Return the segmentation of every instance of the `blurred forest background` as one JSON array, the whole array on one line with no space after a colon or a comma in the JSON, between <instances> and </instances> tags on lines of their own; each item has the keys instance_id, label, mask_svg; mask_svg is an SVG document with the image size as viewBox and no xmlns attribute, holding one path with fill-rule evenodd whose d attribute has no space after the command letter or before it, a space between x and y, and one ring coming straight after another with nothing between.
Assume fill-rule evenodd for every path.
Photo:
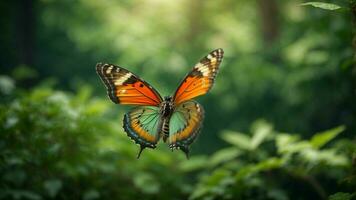
<instances>
[{"instance_id":1,"label":"blurred forest background","mask_svg":"<svg viewBox=\"0 0 356 200\"><path fill-rule=\"evenodd\" d=\"M267 199L285 200L292 199L356 199L356 149L355 145L356 111L356 69L355 65L356 39L356 2L345 0L306 3L298 0L220 0L173 1L155 0L138 1L94 0L16 0L0 2L0 183L0 199L81 199L85 200L104 199ZM139 75L165 95L171 95L185 74L207 53L216 48L223 48L226 54L212 92L198 99L207 112L200 138L192 145L192 157L187 161L181 151L170 152L166 144L161 144L154 150L146 150L139 160L135 159L139 148L125 134L122 127L122 117L129 108L112 104L106 95L106 91L95 71L96 62L105 62L120 65Z\"/></svg>"}]
</instances>

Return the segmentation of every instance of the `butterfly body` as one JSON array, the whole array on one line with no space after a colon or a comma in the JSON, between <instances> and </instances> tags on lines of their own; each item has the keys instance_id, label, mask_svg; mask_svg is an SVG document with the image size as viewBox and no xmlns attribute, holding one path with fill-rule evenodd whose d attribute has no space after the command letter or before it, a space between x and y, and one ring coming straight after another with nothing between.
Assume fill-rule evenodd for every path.
<instances>
[{"instance_id":1,"label":"butterfly body","mask_svg":"<svg viewBox=\"0 0 356 200\"><path fill-rule=\"evenodd\" d=\"M158 130L160 135L163 139L164 143L165 142L169 135L169 123L172 113L173 115L174 109L174 103L171 96L166 96L168 97L165 97L163 102L160 105L160 112L161 120L159 128L159 130Z\"/></svg>"},{"instance_id":2,"label":"butterfly body","mask_svg":"<svg viewBox=\"0 0 356 200\"><path fill-rule=\"evenodd\" d=\"M158 141L162 138L164 142L168 142L170 149L181 149L188 157L189 151L189 147L196 138L201 127L204 116L204 110L202 106L192 99L208 92L212 86L223 56L222 48L213 51L201 60L183 80L173 95L162 98L158 92L150 85L131 72L121 67L110 64L105 64L99 63L96 67L97 72L107 88L109 98L115 103L120 104L137 105L124 115L124 120L123 127L128 136L140 145L139 157L144 148L155 148Z\"/></svg>"},{"instance_id":3,"label":"butterfly body","mask_svg":"<svg viewBox=\"0 0 356 200\"><path fill-rule=\"evenodd\" d=\"M172 97L170 96L166 96L168 97L165 97L163 102L160 105L160 113L162 116L163 117L169 117L172 113L174 109L174 102L172 101Z\"/></svg>"}]
</instances>

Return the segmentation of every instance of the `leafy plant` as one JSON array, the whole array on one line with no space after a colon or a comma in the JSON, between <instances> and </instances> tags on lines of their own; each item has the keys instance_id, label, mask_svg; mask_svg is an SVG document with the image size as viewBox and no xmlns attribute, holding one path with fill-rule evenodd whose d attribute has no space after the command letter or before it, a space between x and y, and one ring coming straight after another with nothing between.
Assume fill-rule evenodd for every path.
<instances>
[{"instance_id":1,"label":"leafy plant","mask_svg":"<svg viewBox=\"0 0 356 200\"><path fill-rule=\"evenodd\" d=\"M0 105L0 155L1 159L0 172L0 199L91 199L105 199L109 198L134 199L145 197L145 199L236 199L290 199L295 196L325 198L329 195L331 199L350 198L353 194L351 188L355 183L352 173L351 156L356 151L352 141L338 138L346 128L341 126L315 134L308 140L301 139L299 134L289 134L276 131L271 124L261 119L251 125L250 134L227 130L221 132L221 138L230 145L210 155L193 155L189 161L179 152L170 152L164 143L153 151L147 151L139 161L135 157L138 149L122 131L121 122L115 118L120 111L112 112L110 102L105 99L92 98L90 87L84 86L76 94L50 89L46 83L29 91L16 90L9 94L4 103ZM301 193L294 185L307 185L305 193ZM335 188L330 191L326 188Z\"/></svg>"},{"instance_id":2,"label":"leafy plant","mask_svg":"<svg viewBox=\"0 0 356 200\"><path fill-rule=\"evenodd\" d=\"M187 193L181 186L184 178L179 168L175 167L175 163L185 160L182 155L174 156L167 150L158 150L153 153L148 151L140 161L136 160L135 155L138 149L126 136L122 131L121 124L118 120L109 121L107 117L111 104L105 99L91 98L89 87L84 87L75 95L61 91L55 91L43 85L30 91L15 94L13 99L8 101L0 106L0 155L1 159L0 172L0 199L45 199L50 198L73 199L108 199L118 195L122 199L135 199L145 195L147 199L155 198L156 194L168 199L174 192L176 198Z\"/></svg>"},{"instance_id":3,"label":"leafy plant","mask_svg":"<svg viewBox=\"0 0 356 200\"><path fill-rule=\"evenodd\" d=\"M306 6L310 6L309 5L314 7L319 8L326 10L337 10L342 8L342 7L336 4L331 3L319 2L307 2L300 5Z\"/></svg>"},{"instance_id":4,"label":"leafy plant","mask_svg":"<svg viewBox=\"0 0 356 200\"><path fill-rule=\"evenodd\" d=\"M212 155L212 159L205 159L206 164L201 164L201 166L211 166L202 175L190 199L229 199L233 198L252 199L294 199L290 197L306 198L312 196L323 199L327 197L330 191L325 190L324 187L338 187L341 189L340 185L336 184L337 180L341 180L350 175L352 169L350 157L347 152L343 152L333 145L327 145L346 129L343 125L320 133L316 133L310 140L301 140L297 134L291 134L276 132L271 125L264 121L258 121L253 124L251 129L252 135L231 131L223 131L222 138L233 146L221 150ZM297 188L287 186L290 184L305 184L310 186L307 194L300 193ZM321 180L325 178L326 174L329 180L326 184ZM347 145L352 145L350 141Z\"/></svg>"}]
</instances>

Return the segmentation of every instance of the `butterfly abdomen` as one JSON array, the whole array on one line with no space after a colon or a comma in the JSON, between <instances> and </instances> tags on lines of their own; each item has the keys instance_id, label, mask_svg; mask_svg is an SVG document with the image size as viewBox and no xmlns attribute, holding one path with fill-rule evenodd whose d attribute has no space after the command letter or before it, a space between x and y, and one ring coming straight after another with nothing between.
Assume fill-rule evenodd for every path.
<instances>
[{"instance_id":1,"label":"butterfly abdomen","mask_svg":"<svg viewBox=\"0 0 356 200\"><path fill-rule=\"evenodd\" d=\"M168 97L170 96L164 98L164 102L162 102L161 107L161 123L159 127L159 133L160 133L162 137L164 142L166 142L166 141L169 136L169 124L170 118L173 112L174 108L172 100L172 97Z\"/></svg>"},{"instance_id":2,"label":"butterfly abdomen","mask_svg":"<svg viewBox=\"0 0 356 200\"><path fill-rule=\"evenodd\" d=\"M161 130L162 137L164 142L166 142L166 141L169 136L169 123L170 119L169 121L170 118L166 118L163 120L162 131Z\"/></svg>"}]
</instances>

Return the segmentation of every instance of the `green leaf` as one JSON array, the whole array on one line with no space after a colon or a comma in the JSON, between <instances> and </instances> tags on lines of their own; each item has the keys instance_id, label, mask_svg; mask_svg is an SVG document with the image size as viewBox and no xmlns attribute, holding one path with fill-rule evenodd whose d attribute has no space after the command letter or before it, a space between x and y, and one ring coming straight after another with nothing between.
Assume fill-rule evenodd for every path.
<instances>
[{"instance_id":1,"label":"green leaf","mask_svg":"<svg viewBox=\"0 0 356 200\"><path fill-rule=\"evenodd\" d=\"M268 159L255 164L248 165L239 170L236 174L236 180L238 181L247 177L252 174L254 174L259 172L281 167L284 163L283 159L278 158L274 157L272 157Z\"/></svg>"},{"instance_id":2,"label":"green leaf","mask_svg":"<svg viewBox=\"0 0 356 200\"><path fill-rule=\"evenodd\" d=\"M197 199L205 195L209 192L210 188L205 186L201 186L197 188L196 188L191 195L190 194L189 200L192 200Z\"/></svg>"},{"instance_id":3,"label":"green leaf","mask_svg":"<svg viewBox=\"0 0 356 200\"><path fill-rule=\"evenodd\" d=\"M309 5L314 7L319 8L326 10L336 10L342 8L341 6L334 4L330 3L318 2L309 2L301 4L303 6L307 6Z\"/></svg>"},{"instance_id":4,"label":"green leaf","mask_svg":"<svg viewBox=\"0 0 356 200\"><path fill-rule=\"evenodd\" d=\"M276 138L276 144L278 151L278 153L282 154L287 153L293 153L299 151L299 150L309 146L311 146L305 142L297 142L299 141L299 137L296 135L283 134L279 134Z\"/></svg>"},{"instance_id":5,"label":"green leaf","mask_svg":"<svg viewBox=\"0 0 356 200\"><path fill-rule=\"evenodd\" d=\"M9 190L4 192L7 193L11 196L12 196L12 199L20 199L37 200L42 200L42 197L39 195L31 191L21 190Z\"/></svg>"},{"instance_id":6,"label":"green leaf","mask_svg":"<svg viewBox=\"0 0 356 200\"><path fill-rule=\"evenodd\" d=\"M192 171L204 168L208 163L208 161L206 157L204 156L193 156L195 157L191 157L189 160L183 161L180 165L180 169L186 172Z\"/></svg>"},{"instance_id":7,"label":"green leaf","mask_svg":"<svg viewBox=\"0 0 356 200\"><path fill-rule=\"evenodd\" d=\"M272 188L271 190L270 188L267 194L267 198L269 199L282 200L288 200L289 198L286 191L281 189L276 189Z\"/></svg>"},{"instance_id":8,"label":"green leaf","mask_svg":"<svg viewBox=\"0 0 356 200\"><path fill-rule=\"evenodd\" d=\"M304 160L309 162L317 164L318 163L324 163L330 166L347 166L349 162L349 161L345 155L339 154L334 150L333 149L323 150L322 151L313 149L309 148L311 149L306 149L301 152L301 155Z\"/></svg>"},{"instance_id":9,"label":"green leaf","mask_svg":"<svg viewBox=\"0 0 356 200\"><path fill-rule=\"evenodd\" d=\"M330 195L328 199L331 200L351 200L354 195L353 195L349 193L337 192L339 193L336 193L332 195Z\"/></svg>"},{"instance_id":10,"label":"green leaf","mask_svg":"<svg viewBox=\"0 0 356 200\"><path fill-rule=\"evenodd\" d=\"M242 149L247 150L251 150L251 140L249 137L242 133L230 131L224 131L222 134L222 139L229 143L234 145Z\"/></svg>"},{"instance_id":11,"label":"green leaf","mask_svg":"<svg viewBox=\"0 0 356 200\"><path fill-rule=\"evenodd\" d=\"M235 148L237 147L231 147L229 148L225 148L220 150L213 154L211 158L208 160L210 160L209 165L211 166L215 166L227 161L231 160L239 156L242 152L238 149Z\"/></svg>"},{"instance_id":12,"label":"green leaf","mask_svg":"<svg viewBox=\"0 0 356 200\"><path fill-rule=\"evenodd\" d=\"M57 179L52 179L54 180L48 180L44 182L44 187L47 191L50 197L52 197L52 198L56 196L59 191L62 187L62 183L61 181Z\"/></svg>"},{"instance_id":13,"label":"green leaf","mask_svg":"<svg viewBox=\"0 0 356 200\"><path fill-rule=\"evenodd\" d=\"M265 139L272 131L272 129L273 129L271 125L264 121L258 121L254 124L253 128L254 126L253 136L251 141L251 145L252 149L256 149Z\"/></svg>"},{"instance_id":14,"label":"green leaf","mask_svg":"<svg viewBox=\"0 0 356 200\"><path fill-rule=\"evenodd\" d=\"M273 157L269 158L268 159L257 164L256 167L257 167L259 171L264 170L268 170L272 169L277 168L283 165L283 160L279 158Z\"/></svg>"},{"instance_id":15,"label":"green leaf","mask_svg":"<svg viewBox=\"0 0 356 200\"><path fill-rule=\"evenodd\" d=\"M190 196L189 199L202 199L201 197L205 196L206 198L203 199L209 199L209 197L213 198L214 197L222 195L226 192L226 188L234 182L233 178L231 176L231 172L227 170L223 169L217 169L210 174L206 176L204 176L202 180L198 186Z\"/></svg>"},{"instance_id":16,"label":"green leaf","mask_svg":"<svg viewBox=\"0 0 356 200\"><path fill-rule=\"evenodd\" d=\"M26 65L19 65L14 69L12 73L12 77L16 80L34 79L34 78L38 77L38 72L32 68Z\"/></svg>"},{"instance_id":17,"label":"green leaf","mask_svg":"<svg viewBox=\"0 0 356 200\"><path fill-rule=\"evenodd\" d=\"M345 128L344 126L340 126L320 133L316 133L311 139L310 141L311 145L315 148L320 148L333 139L339 134L345 130Z\"/></svg>"},{"instance_id":18,"label":"green leaf","mask_svg":"<svg viewBox=\"0 0 356 200\"><path fill-rule=\"evenodd\" d=\"M85 200L90 200L99 199L100 197L100 193L97 191L93 189L91 190L89 190L84 193L83 198Z\"/></svg>"},{"instance_id":19,"label":"green leaf","mask_svg":"<svg viewBox=\"0 0 356 200\"><path fill-rule=\"evenodd\" d=\"M159 192L160 188L160 184L153 175L146 173L140 173L136 175L133 180L136 187L142 190L143 193L150 194L156 194Z\"/></svg>"},{"instance_id":20,"label":"green leaf","mask_svg":"<svg viewBox=\"0 0 356 200\"><path fill-rule=\"evenodd\" d=\"M1 75L0 78L0 94L8 94L12 93L12 92L15 88L15 83L13 79L7 76L5 76Z\"/></svg>"}]
</instances>

